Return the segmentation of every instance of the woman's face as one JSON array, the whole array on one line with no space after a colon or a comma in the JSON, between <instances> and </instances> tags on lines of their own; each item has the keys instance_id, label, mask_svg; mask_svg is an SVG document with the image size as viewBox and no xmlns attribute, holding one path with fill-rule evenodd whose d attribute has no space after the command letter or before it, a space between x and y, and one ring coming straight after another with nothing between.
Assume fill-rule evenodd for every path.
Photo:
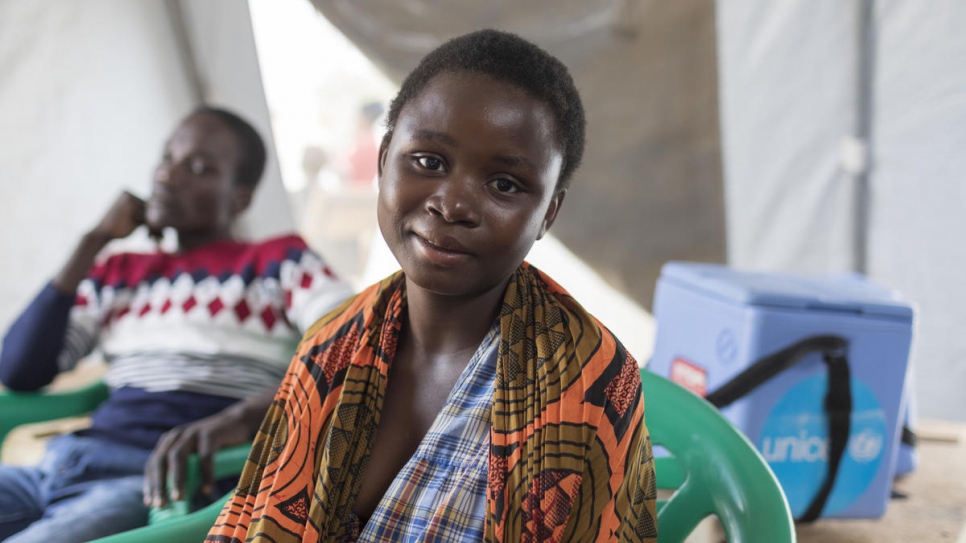
<instances>
[{"instance_id":1,"label":"woman's face","mask_svg":"<svg viewBox=\"0 0 966 543\"><path fill-rule=\"evenodd\" d=\"M562 163L562 152L556 138L555 120L548 106L512 84L474 73L445 73L437 76L400 111L391 139L381 148L378 211L379 227L411 284L441 295L472 296L503 287L510 276L523 261L535 240L541 238L554 221L566 191L556 189Z\"/></svg>"}]
</instances>

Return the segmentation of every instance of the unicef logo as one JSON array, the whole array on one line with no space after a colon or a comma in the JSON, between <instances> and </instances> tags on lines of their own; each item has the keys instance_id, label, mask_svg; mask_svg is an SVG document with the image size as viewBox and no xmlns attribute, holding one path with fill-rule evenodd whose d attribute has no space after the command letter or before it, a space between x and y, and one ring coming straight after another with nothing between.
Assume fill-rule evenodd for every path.
<instances>
[{"instance_id":1,"label":"unicef logo","mask_svg":"<svg viewBox=\"0 0 966 543\"><path fill-rule=\"evenodd\" d=\"M823 404L827 388L827 378L824 373L804 379L793 386L777 401L764 422L757 444L785 491L793 516L801 516L817 493L827 473L828 441L828 424ZM884 412L871 391L856 378L850 382L853 404L848 445L841 461L835 484L824 509L825 514L833 514L845 510L864 494L875 478L885 454L887 432Z\"/></svg>"},{"instance_id":2,"label":"unicef logo","mask_svg":"<svg viewBox=\"0 0 966 543\"><path fill-rule=\"evenodd\" d=\"M868 427L850 438L848 447L849 455L858 462L870 462L877 459L882 451L884 440L884 436L880 433L876 432Z\"/></svg>"}]
</instances>

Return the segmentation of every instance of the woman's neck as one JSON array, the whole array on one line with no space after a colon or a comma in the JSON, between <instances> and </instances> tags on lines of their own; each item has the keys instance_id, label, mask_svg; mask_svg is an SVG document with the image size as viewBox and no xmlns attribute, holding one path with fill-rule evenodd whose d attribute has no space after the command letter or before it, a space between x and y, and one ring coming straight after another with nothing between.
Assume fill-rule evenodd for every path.
<instances>
[{"instance_id":1,"label":"woman's neck","mask_svg":"<svg viewBox=\"0 0 966 543\"><path fill-rule=\"evenodd\" d=\"M404 332L412 342L411 346L422 355L432 357L452 355L459 352L474 351L486 335L497 316L509 279L481 294L469 297L442 296L422 289L407 280L407 325Z\"/></svg>"}]
</instances>

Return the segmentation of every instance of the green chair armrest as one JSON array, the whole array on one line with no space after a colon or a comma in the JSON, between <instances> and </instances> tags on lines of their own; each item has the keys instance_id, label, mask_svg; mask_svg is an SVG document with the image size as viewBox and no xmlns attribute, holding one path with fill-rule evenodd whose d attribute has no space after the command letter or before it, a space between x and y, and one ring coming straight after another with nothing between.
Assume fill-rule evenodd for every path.
<instances>
[{"instance_id":1,"label":"green chair armrest","mask_svg":"<svg viewBox=\"0 0 966 543\"><path fill-rule=\"evenodd\" d=\"M216 480L227 477L240 474L248 457L251 446L251 442L219 450L214 457L214 476ZM190 514L190 500L186 498L182 500L172 502L165 508L152 508L149 514L149 525L161 524ZM186 496L194 496L200 486L200 462L197 455L192 455L188 460L185 484Z\"/></svg>"},{"instance_id":2,"label":"green chair armrest","mask_svg":"<svg viewBox=\"0 0 966 543\"><path fill-rule=\"evenodd\" d=\"M171 518L155 525L151 525L95 540L90 543L163 543L186 542L199 542L203 540L231 495L229 492L219 500L204 508L191 514Z\"/></svg>"},{"instance_id":3,"label":"green chair armrest","mask_svg":"<svg viewBox=\"0 0 966 543\"><path fill-rule=\"evenodd\" d=\"M98 381L76 390L61 392L17 392L6 390L0 392L0 444L12 428L20 425L85 414L92 411L109 396L109 388L102 382Z\"/></svg>"},{"instance_id":4,"label":"green chair armrest","mask_svg":"<svg viewBox=\"0 0 966 543\"><path fill-rule=\"evenodd\" d=\"M211 528L224 505L232 494L228 493L213 503L197 511L189 513L189 505L187 500L177 501L162 509L152 509L149 514L149 525L144 527L95 540L91 543L163 543L187 541L201 541ZM251 442L218 451L214 459L214 474L216 479L238 474L242 471L251 447ZM198 456L194 455L189 458L186 482L186 494L190 496L196 491L200 484L200 468Z\"/></svg>"}]
</instances>

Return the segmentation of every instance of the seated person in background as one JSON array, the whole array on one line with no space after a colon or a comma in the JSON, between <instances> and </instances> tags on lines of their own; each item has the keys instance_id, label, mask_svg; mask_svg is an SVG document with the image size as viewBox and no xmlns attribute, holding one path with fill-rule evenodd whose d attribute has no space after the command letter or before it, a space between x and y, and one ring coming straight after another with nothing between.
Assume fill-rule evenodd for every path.
<instances>
[{"instance_id":1,"label":"seated person in background","mask_svg":"<svg viewBox=\"0 0 966 543\"><path fill-rule=\"evenodd\" d=\"M91 428L52 439L39 466L28 468L0 466L0 540L23 542L81 542L138 527L147 522L147 504L164 505L168 498L167 477L173 474L172 498L181 498L186 456L195 450L202 455L203 487L212 492L210 456L219 448L252 439L304 329L352 293L295 234L256 243L236 242L230 233L234 218L248 207L265 164L265 151L261 138L247 122L226 110L203 107L186 117L168 141L154 177L150 198L146 202L123 192L96 227L84 235L64 267L39 294L7 332L0 355L0 381L14 391L36 391L99 346L110 365L104 378L112 393L93 415ZM177 231L178 247L175 253L117 254L95 265L95 256L112 240L127 237L142 224L156 236L167 226Z\"/></svg>"},{"instance_id":2,"label":"seated person in background","mask_svg":"<svg viewBox=\"0 0 966 543\"><path fill-rule=\"evenodd\" d=\"M533 243L553 225L583 151L585 123L579 95L566 68L555 58L518 36L490 30L455 38L429 54L405 80L388 113L387 132L379 151L378 223L403 270L363 291L315 324L305 336L260 429L238 487L208 535L208 542L487 541L656 541L655 482L638 365L612 334L546 275L523 261Z\"/></svg>"}]
</instances>

